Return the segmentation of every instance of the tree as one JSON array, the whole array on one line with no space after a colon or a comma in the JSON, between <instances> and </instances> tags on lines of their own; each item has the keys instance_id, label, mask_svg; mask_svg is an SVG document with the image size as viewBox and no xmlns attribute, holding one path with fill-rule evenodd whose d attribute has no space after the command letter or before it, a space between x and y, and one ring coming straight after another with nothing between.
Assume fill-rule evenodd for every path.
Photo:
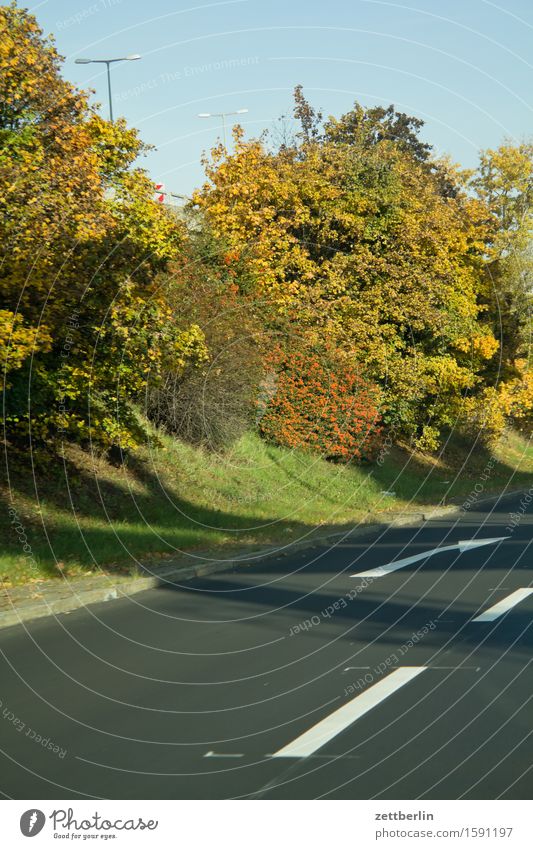
<instances>
[{"instance_id":1,"label":"tree","mask_svg":"<svg viewBox=\"0 0 533 849\"><path fill-rule=\"evenodd\" d=\"M310 346L326 339L382 388L384 421L434 447L441 429L454 423L464 393L477 387L484 365L498 349L489 323L484 320L479 295L482 287L485 205L468 194L468 176L444 161L429 169L422 156L385 137L371 144L356 135L349 144L328 138L302 141L296 148L267 151L261 140L244 141L241 129L235 129L235 153L222 161L217 152L206 164L208 182L195 197L215 231L250 262L254 298L273 304L276 325L287 338L304 333ZM442 174L454 191L442 191Z\"/></svg>"},{"instance_id":2,"label":"tree","mask_svg":"<svg viewBox=\"0 0 533 849\"><path fill-rule=\"evenodd\" d=\"M519 371L516 361L528 356L531 325L531 298L533 286L533 258L532 247L533 225L533 145L529 143L518 144L506 143L495 149L481 152L479 171L473 181L473 187L487 209L488 226L487 230L484 301L496 336L500 341L500 358L492 363L489 375L494 381L498 376L515 378Z\"/></svg>"},{"instance_id":3,"label":"tree","mask_svg":"<svg viewBox=\"0 0 533 849\"><path fill-rule=\"evenodd\" d=\"M301 130L300 137L307 143L317 140L322 136L322 128L323 115L321 111L316 109L308 102L303 93L303 89L302 85L297 85L294 90L294 101L295 103L293 112L296 120L300 122Z\"/></svg>"},{"instance_id":4,"label":"tree","mask_svg":"<svg viewBox=\"0 0 533 849\"><path fill-rule=\"evenodd\" d=\"M420 162L426 162L431 154L432 146L420 140L419 134L425 122L401 112L397 112L392 104L385 108L380 106L367 109L356 102L353 109L338 119L331 116L325 126L325 139L338 144L348 144L367 149L386 141L391 142L404 152L411 155Z\"/></svg>"}]
</instances>

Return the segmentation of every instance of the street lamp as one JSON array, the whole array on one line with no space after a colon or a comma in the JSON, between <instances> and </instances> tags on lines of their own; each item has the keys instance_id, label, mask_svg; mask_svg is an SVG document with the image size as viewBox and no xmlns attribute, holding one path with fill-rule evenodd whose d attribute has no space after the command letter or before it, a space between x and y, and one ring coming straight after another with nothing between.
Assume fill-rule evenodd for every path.
<instances>
[{"instance_id":1,"label":"street lamp","mask_svg":"<svg viewBox=\"0 0 533 849\"><path fill-rule=\"evenodd\" d=\"M244 114L250 111L246 108L242 108L235 111L212 113L207 112L203 113L198 113L198 117L203 118L221 118L222 120L223 131L224 147L227 148L226 127L226 117L236 115Z\"/></svg>"},{"instance_id":2,"label":"street lamp","mask_svg":"<svg viewBox=\"0 0 533 849\"><path fill-rule=\"evenodd\" d=\"M113 63L125 61L133 61L141 59L140 54L131 54L123 57L108 59L94 59L80 58L75 60L75 64L87 64L96 63L105 64L107 69L109 105L110 121L113 122L113 110L112 101L111 84L110 65Z\"/></svg>"}]
</instances>

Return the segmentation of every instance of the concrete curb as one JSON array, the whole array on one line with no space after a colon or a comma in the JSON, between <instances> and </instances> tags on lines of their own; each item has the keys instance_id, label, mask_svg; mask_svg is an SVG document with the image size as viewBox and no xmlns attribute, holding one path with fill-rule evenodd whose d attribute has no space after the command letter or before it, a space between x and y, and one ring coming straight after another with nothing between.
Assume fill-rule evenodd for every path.
<instances>
[{"instance_id":1,"label":"concrete curb","mask_svg":"<svg viewBox=\"0 0 533 849\"><path fill-rule=\"evenodd\" d=\"M190 565L190 556L154 569L147 566L143 567L148 574L144 576L119 578L107 575L77 579L60 584L44 581L40 584L18 587L5 591L0 610L0 629L20 624L40 618L66 613L94 603L111 601L161 586L166 583L174 583L233 569L253 566L261 560L274 554L282 556L323 544L333 544L341 538L357 539L390 527L416 526L426 521L453 516L458 513L465 515L468 511L462 511L459 505L431 508L427 512L371 514L365 522L350 530L330 533L295 542L286 541L263 548L257 546L239 549L238 554L219 560L220 550L200 552L191 555L208 561L197 565ZM514 492L496 495L476 502L498 501L521 494L526 490L519 490Z\"/></svg>"},{"instance_id":2,"label":"concrete curb","mask_svg":"<svg viewBox=\"0 0 533 849\"><path fill-rule=\"evenodd\" d=\"M286 541L264 547L239 548L238 555L233 556L227 551L224 559L217 559L221 554L220 549L196 552L192 555L202 561L197 565L190 565L190 556L166 564L162 567L141 567L148 573L144 576L123 578L107 575L69 580L65 579L62 583L47 581L29 586L25 585L4 591L0 612L0 629L47 616L67 613L89 604L111 601L170 583L182 582L223 571L252 566L266 557L276 554L280 556L317 545L326 544L334 538L335 533L322 536L309 537L299 542ZM370 522L353 529L350 536L359 536L370 533L384 525Z\"/></svg>"}]
</instances>

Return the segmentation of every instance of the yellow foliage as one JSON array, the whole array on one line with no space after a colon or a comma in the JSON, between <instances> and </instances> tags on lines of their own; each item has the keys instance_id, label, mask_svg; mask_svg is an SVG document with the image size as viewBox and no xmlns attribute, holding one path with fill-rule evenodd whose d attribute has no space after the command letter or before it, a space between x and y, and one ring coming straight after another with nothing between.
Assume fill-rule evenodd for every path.
<instances>
[{"instance_id":1,"label":"yellow foliage","mask_svg":"<svg viewBox=\"0 0 533 849\"><path fill-rule=\"evenodd\" d=\"M0 355L11 376L4 415L8 433L21 432L28 422L28 379L32 398L32 433L43 438L57 432L106 444L136 440L141 432L132 405L139 399L149 374L156 379L164 362L173 359L179 368L208 356L199 327L178 331L155 281L157 273L180 254L185 228L154 200L154 186L142 169L133 167L136 158L148 148L124 121L106 122L90 107L86 96L61 77L61 61L50 38L44 38L32 14L14 4L0 7L0 235L6 253L0 271ZM29 356L34 355L30 379Z\"/></svg>"},{"instance_id":2,"label":"yellow foliage","mask_svg":"<svg viewBox=\"0 0 533 849\"><path fill-rule=\"evenodd\" d=\"M26 326L21 315L7 310L0 309L0 362L3 373L7 373L20 368L25 361L30 355L48 351L51 347L51 337L46 327L41 325L39 328Z\"/></svg>"},{"instance_id":3,"label":"yellow foliage","mask_svg":"<svg viewBox=\"0 0 533 849\"><path fill-rule=\"evenodd\" d=\"M499 391L502 407L505 414L520 424L531 420L533 416L533 371L528 368L526 360L522 360L515 363L521 371L520 377L501 384Z\"/></svg>"},{"instance_id":4,"label":"yellow foliage","mask_svg":"<svg viewBox=\"0 0 533 849\"><path fill-rule=\"evenodd\" d=\"M429 407L441 425L450 421L455 402L464 390L475 385L477 372L498 348L489 326L481 326L482 304L478 301L483 265L483 203L467 195L466 186L471 175L441 162L439 176L455 189L444 196L439 180L424 166L389 141L381 143L378 149L328 141L314 142L271 154L259 140L244 141L241 131L236 132L234 154L223 158L218 148L205 164L208 181L194 198L216 232L234 250L248 258L255 282L255 297L268 300L282 319L313 339L325 335L362 364L369 376L383 384L389 419L415 432L422 427ZM425 431L424 443L429 444L436 434Z\"/></svg>"}]
</instances>

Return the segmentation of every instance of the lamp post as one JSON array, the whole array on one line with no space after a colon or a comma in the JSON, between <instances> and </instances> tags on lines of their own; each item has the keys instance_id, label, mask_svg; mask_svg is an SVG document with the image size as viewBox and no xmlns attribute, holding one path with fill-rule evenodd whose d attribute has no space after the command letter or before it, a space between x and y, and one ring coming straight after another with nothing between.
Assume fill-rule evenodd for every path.
<instances>
[{"instance_id":1,"label":"lamp post","mask_svg":"<svg viewBox=\"0 0 533 849\"><path fill-rule=\"evenodd\" d=\"M227 150L226 123L226 117L236 115L244 114L250 111L246 108L242 108L235 111L212 113L207 112L198 114L198 117L203 118L222 118L223 134L224 146Z\"/></svg>"},{"instance_id":2,"label":"lamp post","mask_svg":"<svg viewBox=\"0 0 533 849\"><path fill-rule=\"evenodd\" d=\"M107 59L94 59L80 58L75 60L75 64L89 64L93 63L106 64L107 74L109 105L110 121L113 122L113 110L112 99L110 66L114 63L125 61L134 61L142 58L139 54L130 54L129 56Z\"/></svg>"}]
</instances>

